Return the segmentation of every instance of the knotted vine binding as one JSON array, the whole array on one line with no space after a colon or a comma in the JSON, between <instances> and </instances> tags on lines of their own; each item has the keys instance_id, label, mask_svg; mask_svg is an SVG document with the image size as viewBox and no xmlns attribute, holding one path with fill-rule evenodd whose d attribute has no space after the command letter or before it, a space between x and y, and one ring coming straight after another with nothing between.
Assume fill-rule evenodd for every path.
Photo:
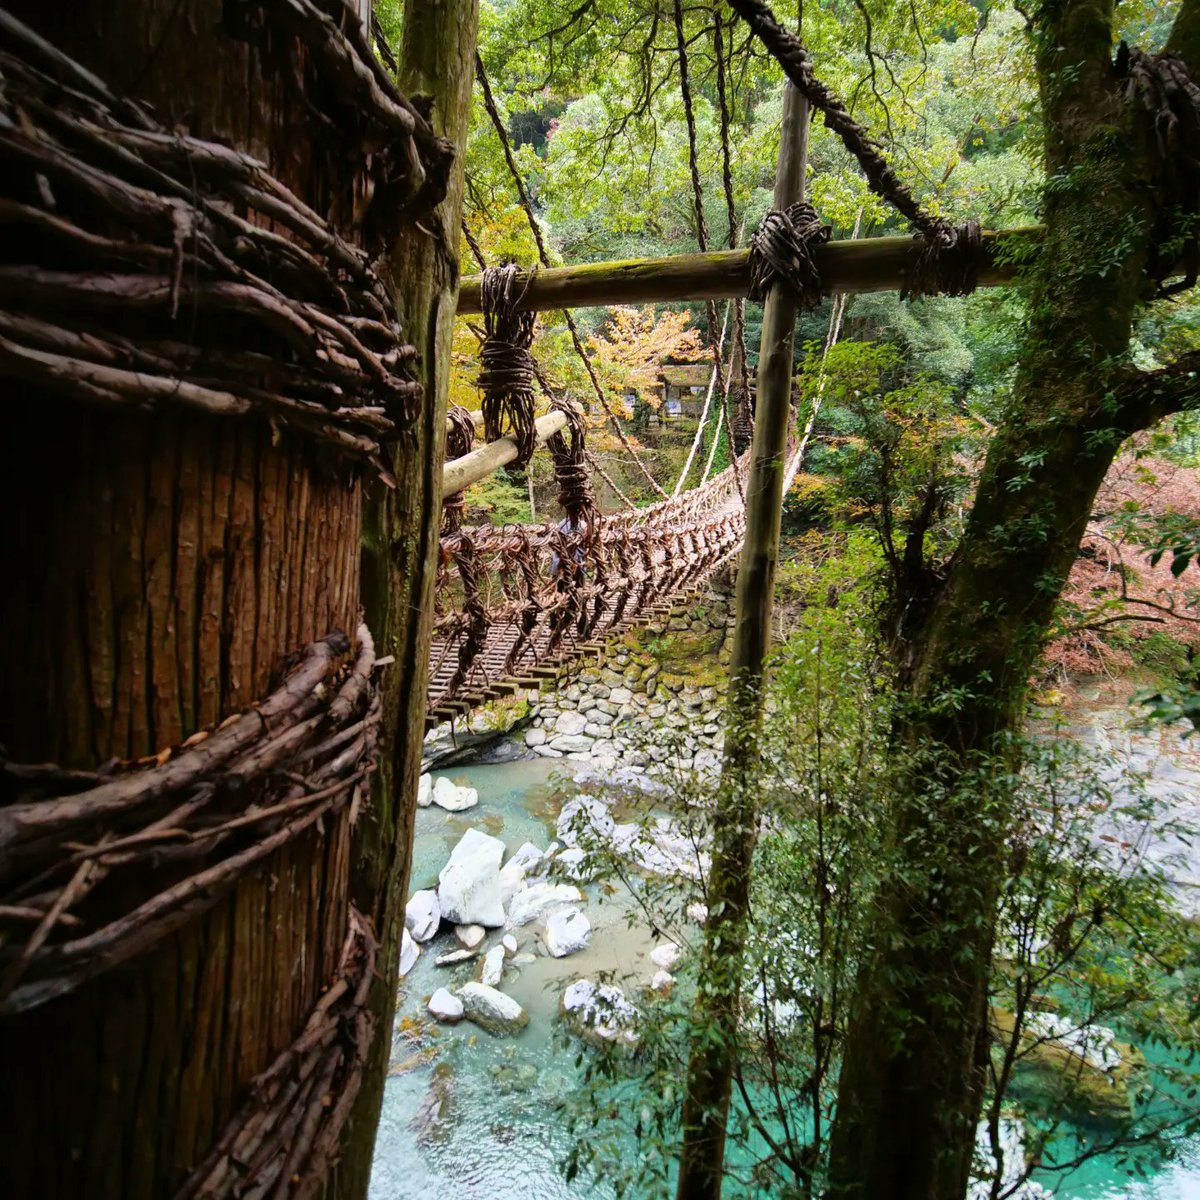
<instances>
[{"instance_id":1,"label":"knotted vine binding","mask_svg":"<svg viewBox=\"0 0 1200 1200\"><path fill-rule=\"evenodd\" d=\"M537 315L521 307L528 281L522 288L518 286L518 268L512 264L483 271L481 294L486 338L481 349L481 370L476 383L481 390L485 440L489 442L511 435L517 446L516 467L524 466L532 456L536 443L534 404L535 369L530 351Z\"/></svg>"},{"instance_id":2,"label":"knotted vine binding","mask_svg":"<svg viewBox=\"0 0 1200 1200\"><path fill-rule=\"evenodd\" d=\"M0 1017L34 1008L141 953L209 908L278 849L317 825L327 815L364 803L375 762L380 712L372 637L363 624L353 658L349 638L335 631L300 651L271 695L212 730L205 730L145 761L115 764L96 771L66 770L53 765L0 762Z\"/></svg>"},{"instance_id":3,"label":"knotted vine binding","mask_svg":"<svg viewBox=\"0 0 1200 1200\"><path fill-rule=\"evenodd\" d=\"M0 10L0 224L8 233L0 259L0 374L24 381L52 396L144 413L180 407L219 417L254 418L297 433L392 478L383 443L417 418L423 391L407 372L416 351L404 342L390 293L364 250L343 240L335 228L247 153L162 127L136 103L116 98L101 81ZM402 159L415 171L419 152L411 137Z\"/></svg>"},{"instance_id":4,"label":"knotted vine binding","mask_svg":"<svg viewBox=\"0 0 1200 1200\"><path fill-rule=\"evenodd\" d=\"M915 299L932 295L965 296L976 291L979 271L986 263L981 227L973 220L956 227L945 221L932 235L917 235L922 244L916 261L907 278L900 299Z\"/></svg>"},{"instance_id":5,"label":"knotted vine binding","mask_svg":"<svg viewBox=\"0 0 1200 1200\"><path fill-rule=\"evenodd\" d=\"M448 463L471 452L475 438L475 428L471 413L465 407L456 404L449 406L447 413L448 424L445 459ZM443 499L442 530L443 535L454 532L461 527L465 504L465 491L459 491Z\"/></svg>"},{"instance_id":6,"label":"knotted vine binding","mask_svg":"<svg viewBox=\"0 0 1200 1200\"><path fill-rule=\"evenodd\" d=\"M808 312L818 307L827 293L812 257L812 248L830 240L831 228L821 223L813 207L805 201L790 205L786 211L772 210L766 214L751 238L749 298L762 301L774 282L783 282L791 289L800 308Z\"/></svg>"},{"instance_id":7,"label":"knotted vine binding","mask_svg":"<svg viewBox=\"0 0 1200 1200\"><path fill-rule=\"evenodd\" d=\"M564 398L553 400L551 410L563 412L567 418L567 430L554 433L546 442L552 457L558 489L558 501L572 530L581 534L589 544L598 531L600 518L595 505L586 458L586 422L583 407L573 400Z\"/></svg>"},{"instance_id":8,"label":"knotted vine binding","mask_svg":"<svg viewBox=\"0 0 1200 1200\"><path fill-rule=\"evenodd\" d=\"M1151 120L1154 142L1156 182L1156 211L1154 237L1147 267L1148 276L1158 285L1158 295L1167 296L1192 288L1200 275L1200 86L1191 77L1183 60L1170 53L1152 54L1121 44L1116 65L1118 72L1125 76L1124 93L1128 100L1141 106ZM1182 264L1184 279L1165 288L1162 280L1177 271Z\"/></svg>"}]
</instances>

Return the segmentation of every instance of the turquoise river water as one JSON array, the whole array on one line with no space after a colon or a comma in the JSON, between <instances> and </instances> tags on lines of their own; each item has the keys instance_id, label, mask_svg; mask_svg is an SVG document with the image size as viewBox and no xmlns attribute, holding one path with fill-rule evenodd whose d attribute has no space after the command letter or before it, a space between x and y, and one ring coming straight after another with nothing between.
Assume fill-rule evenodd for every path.
<instances>
[{"instance_id":1,"label":"turquoise river water","mask_svg":"<svg viewBox=\"0 0 1200 1200\"><path fill-rule=\"evenodd\" d=\"M471 978L474 963L437 969L433 959L458 945L445 933L429 943L403 983L392 1077L388 1078L371 1182L370 1200L607 1200L613 1193L600 1180L580 1178L567 1185L558 1168L570 1145L561 1102L572 1087L575 1054L555 1038L559 996L570 981L605 969L644 983L655 971L647 956L654 943L624 919L631 902L628 896L601 897L593 885L585 909L594 931L588 949L563 959L541 957L505 974L502 989L519 1001L530 1015L530 1024L517 1038L493 1038L468 1022L438 1029L436 1057L423 1062L419 1045L405 1040L404 1021L425 1016L424 1001L439 986L457 987ZM545 760L450 769L446 775L479 789L479 806L453 816L434 806L418 812L410 892L436 884L437 873L466 828L474 826L504 840L510 853L527 840L544 849L552 838L555 811L548 782L553 766ZM1100 1159L1060 1183L1056 1195L1065 1200L1200 1200L1200 1156L1189 1164L1173 1164L1145 1181L1132 1181ZM434 1095L446 1098L443 1123L424 1124L421 1110ZM532 924L522 933L520 950L532 950Z\"/></svg>"}]
</instances>

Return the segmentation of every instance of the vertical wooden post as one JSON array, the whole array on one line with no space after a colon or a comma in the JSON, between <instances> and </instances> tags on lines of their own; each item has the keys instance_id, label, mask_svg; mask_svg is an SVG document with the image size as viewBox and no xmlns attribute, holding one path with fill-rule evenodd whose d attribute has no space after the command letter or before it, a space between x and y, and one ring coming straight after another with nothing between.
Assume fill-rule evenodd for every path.
<instances>
[{"instance_id":1,"label":"vertical wooden post","mask_svg":"<svg viewBox=\"0 0 1200 1200\"><path fill-rule=\"evenodd\" d=\"M450 353L459 282L458 255L464 179L462 153L469 123L478 19L478 0L406 0L398 84L415 101L426 102L432 127L459 148L445 198L429 223L433 237L408 237L394 248L391 264L399 311L408 340L422 353L418 373L427 397L419 422L392 448L397 482L395 492L374 494L365 508L362 566L362 601L380 653L396 656L385 674L383 705L384 744L371 807L359 829L350 890L360 911L369 914L380 937L378 979L371 999L380 1027L344 1147L336 1195L364 1196L382 1097L396 996L399 947L408 882L415 801L423 735L442 483Z\"/></svg>"},{"instance_id":2,"label":"vertical wooden post","mask_svg":"<svg viewBox=\"0 0 1200 1200\"><path fill-rule=\"evenodd\" d=\"M784 471L788 431L796 302L785 284L775 284L765 301L758 370L758 401L746 498L746 535L739 566L724 762L714 823L708 918L696 1006L697 1032L689 1066L683 1113L683 1138L677 1200L720 1200L726 1131L736 1050L736 1031L748 912L751 864L757 829L757 735L761 726L764 659L770 639L774 584L779 551ZM808 119L808 105L789 83L786 90L774 203L781 210L803 198Z\"/></svg>"}]
</instances>

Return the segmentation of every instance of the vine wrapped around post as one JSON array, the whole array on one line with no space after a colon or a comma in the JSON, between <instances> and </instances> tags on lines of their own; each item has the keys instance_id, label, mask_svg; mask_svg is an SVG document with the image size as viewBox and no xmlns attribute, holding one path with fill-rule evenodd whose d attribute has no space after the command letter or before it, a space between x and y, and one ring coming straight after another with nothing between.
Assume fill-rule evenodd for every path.
<instances>
[{"instance_id":1,"label":"vine wrapped around post","mask_svg":"<svg viewBox=\"0 0 1200 1200\"><path fill-rule=\"evenodd\" d=\"M471 452L475 438L475 426L470 412L465 407L456 404L450 406L447 411L446 460L452 461ZM444 498L443 503L442 535L453 533L461 527L465 505L465 491L460 491Z\"/></svg>"},{"instance_id":2,"label":"vine wrapped around post","mask_svg":"<svg viewBox=\"0 0 1200 1200\"><path fill-rule=\"evenodd\" d=\"M518 267L509 265L484 270L482 293L486 336L481 351L481 368L477 383L481 390L485 440L490 442L511 435L518 447L517 467L522 467L530 460L536 446L533 382L536 376L530 351L537 317L533 312L522 309L521 302L528 283L518 291Z\"/></svg>"}]
</instances>

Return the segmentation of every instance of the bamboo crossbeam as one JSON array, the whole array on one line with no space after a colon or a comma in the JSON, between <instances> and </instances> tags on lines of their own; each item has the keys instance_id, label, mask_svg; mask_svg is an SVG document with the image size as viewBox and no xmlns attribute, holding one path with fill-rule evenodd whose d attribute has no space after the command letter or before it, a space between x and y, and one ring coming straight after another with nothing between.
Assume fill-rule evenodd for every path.
<instances>
[{"instance_id":1,"label":"bamboo crossbeam","mask_svg":"<svg viewBox=\"0 0 1200 1200\"><path fill-rule=\"evenodd\" d=\"M484 445L464 456L445 464L443 470L442 495L443 500L491 474L518 458L517 442L509 436ZM562 431L567 426L567 414L561 411L555 411L537 419L535 423L536 439L540 445L555 433Z\"/></svg>"},{"instance_id":2,"label":"bamboo crossbeam","mask_svg":"<svg viewBox=\"0 0 1200 1200\"><path fill-rule=\"evenodd\" d=\"M749 285L749 253L746 249L596 263L538 270L530 282L524 298L525 306L534 311L602 305L744 297ZM832 241L816 248L813 257L831 292L860 293L901 289L916 259L921 244L910 236ZM1016 273L1011 254L1000 252L1008 243L1042 235L1040 225L999 231L986 231L982 236L989 263L979 271L979 286L993 286L1011 281ZM481 274L464 278L459 295L458 314L481 312Z\"/></svg>"}]
</instances>

